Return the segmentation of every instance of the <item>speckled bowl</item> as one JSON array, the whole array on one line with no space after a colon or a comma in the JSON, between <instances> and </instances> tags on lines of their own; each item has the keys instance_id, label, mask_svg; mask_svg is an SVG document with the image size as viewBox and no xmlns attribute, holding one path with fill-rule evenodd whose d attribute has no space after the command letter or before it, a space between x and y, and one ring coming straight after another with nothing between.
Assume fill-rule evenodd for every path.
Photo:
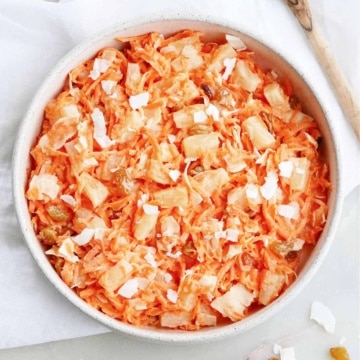
<instances>
[{"instance_id":1,"label":"speckled bowl","mask_svg":"<svg viewBox=\"0 0 360 360\"><path fill-rule=\"evenodd\" d=\"M191 343L219 339L243 332L260 324L274 315L296 297L301 295L302 290L317 270L329 248L339 220L343 199L341 174L339 160L338 142L332 125L334 121L324 106L320 94L316 94L315 87L307 77L304 69L296 69L276 51L236 25L204 17L176 15L169 17L160 17L156 19L142 19L116 25L100 33L91 39L77 46L64 57L49 74L36 94L21 124L15 146L13 160L13 188L15 205L21 229L25 240L32 254L42 271L59 292L85 313L112 329L134 337L161 342L178 343ZM26 200L24 195L30 161L29 152L40 129L45 104L61 90L67 74L71 69L83 61L93 56L102 47L120 45L113 39L117 36L131 36L153 31L163 32L164 36L185 28L204 31L208 39L217 40L226 33L240 36L247 46L256 53L256 60L265 66L273 69L281 76L286 76L293 84L295 93L304 106L304 110L317 120L323 136L322 151L330 166L331 181L333 186L329 201L329 214L326 226L315 248L309 253L301 267L297 280L274 302L239 322L191 332L137 327L115 320L91 307L76 295L59 277L45 255L42 247L35 235L31 223Z\"/></svg>"}]
</instances>

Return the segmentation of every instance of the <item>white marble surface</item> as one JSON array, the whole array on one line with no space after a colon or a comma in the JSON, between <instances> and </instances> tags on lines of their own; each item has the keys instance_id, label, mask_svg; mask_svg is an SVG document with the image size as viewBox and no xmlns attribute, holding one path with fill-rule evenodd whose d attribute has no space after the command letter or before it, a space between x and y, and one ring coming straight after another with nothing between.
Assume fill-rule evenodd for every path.
<instances>
[{"instance_id":1,"label":"white marble surface","mask_svg":"<svg viewBox=\"0 0 360 360\"><path fill-rule=\"evenodd\" d=\"M333 244L320 270L306 287L303 293L272 319L246 333L218 342L193 345L165 345L143 342L128 338L116 333L109 333L62 341L53 342L4 350L0 350L0 359L13 360L49 360L77 359L92 360L102 359L111 360L125 359L174 360L211 359L248 360L266 360L273 355L272 350L275 343L288 347L294 347L297 360L330 360L328 353L330 347L337 346L342 343L347 349L352 360L360 359L359 343L360 329L360 312L359 248L360 232L360 187L356 187L346 198L341 222ZM311 303L315 300L321 301L330 308L336 319L335 334L329 334L319 325L309 318Z\"/></svg>"}]
</instances>

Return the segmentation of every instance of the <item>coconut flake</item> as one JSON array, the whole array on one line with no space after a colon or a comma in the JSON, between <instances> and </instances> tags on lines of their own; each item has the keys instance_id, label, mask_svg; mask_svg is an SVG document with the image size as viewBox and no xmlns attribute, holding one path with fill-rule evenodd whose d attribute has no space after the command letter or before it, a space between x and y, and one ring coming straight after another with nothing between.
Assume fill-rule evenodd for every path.
<instances>
[{"instance_id":1,"label":"coconut flake","mask_svg":"<svg viewBox=\"0 0 360 360\"><path fill-rule=\"evenodd\" d=\"M102 80L101 82L101 86L104 91L107 95L111 95L113 92L114 87L117 83L116 81L110 80Z\"/></svg>"},{"instance_id":2,"label":"coconut flake","mask_svg":"<svg viewBox=\"0 0 360 360\"><path fill-rule=\"evenodd\" d=\"M129 97L129 101L130 107L134 110L136 110L142 107L147 105L149 100L150 96L148 92L144 92Z\"/></svg>"},{"instance_id":3,"label":"coconut flake","mask_svg":"<svg viewBox=\"0 0 360 360\"><path fill-rule=\"evenodd\" d=\"M332 313L330 309L322 303L318 301L314 301L312 304L311 309L310 319L314 320L319 324L323 326L326 331L330 333L334 333L335 331L336 320Z\"/></svg>"},{"instance_id":4,"label":"coconut flake","mask_svg":"<svg viewBox=\"0 0 360 360\"><path fill-rule=\"evenodd\" d=\"M238 37L233 35L227 34L226 33L225 37L227 41L234 49L239 50L245 50L246 48L246 46L244 42Z\"/></svg>"},{"instance_id":5,"label":"coconut flake","mask_svg":"<svg viewBox=\"0 0 360 360\"><path fill-rule=\"evenodd\" d=\"M153 267L157 267L157 264L153 255L149 251L144 257L144 258L148 263L150 265Z\"/></svg>"},{"instance_id":6,"label":"coconut flake","mask_svg":"<svg viewBox=\"0 0 360 360\"><path fill-rule=\"evenodd\" d=\"M288 347L286 348L281 348L280 351L280 360L296 360L294 348L292 347Z\"/></svg>"},{"instance_id":7,"label":"coconut flake","mask_svg":"<svg viewBox=\"0 0 360 360\"><path fill-rule=\"evenodd\" d=\"M175 182L177 181L181 174L182 173L178 170L176 169L174 170L169 170L169 175L171 179Z\"/></svg>"},{"instance_id":8,"label":"coconut flake","mask_svg":"<svg viewBox=\"0 0 360 360\"><path fill-rule=\"evenodd\" d=\"M74 242L81 246L82 246L88 243L94 235L95 231L94 229L84 228L81 233L71 238Z\"/></svg>"},{"instance_id":9,"label":"coconut flake","mask_svg":"<svg viewBox=\"0 0 360 360\"><path fill-rule=\"evenodd\" d=\"M238 241L239 231L236 229L227 229L226 232L226 240L233 242L237 242Z\"/></svg>"},{"instance_id":10,"label":"coconut flake","mask_svg":"<svg viewBox=\"0 0 360 360\"><path fill-rule=\"evenodd\" d=\"M64 194L60 196L60 201L61 199L63 201L69 205L74 207L76 205L76 201L74 197L70 195Z\"/></svg>"},{"instance_id":11,"label":"coconut flake","mask_svg":"<svg viewBox=\"0 0 360 360\"><path fill-rule=\"evenodd\" d=\"M220 230L219 231L215 231L214 235L215 239L219 240L219 239L223 238L225 239L227 235L226 231Z\"/></svg>"},{"instance_id":12,"label":"coconut flake","mask_svg":"<svg viewBox=\"0 0 360 360\"><path fill-rule=\"evenodd\" d=\"M275 171L270 171L265 178L265 182L260 188L261 195L267 200L268 200L275 196L278 186L277 188L278 177Z\"/></svg>"},{"instance_id":13,"label":"coconut flake","mask_svg":"<svg viewBox=\"0 0 360 360\"><path fill-rule=\"evenodd\" d=\"M92 121L93 119L94 129L94 138L97 142L102 148L106 148L113 144L113 142L106 134L106 125L104 116L101 110L97 108L95 108L91 115Z\"/></svg>"},{"instance_id":14,"label":"coconut flake","mask_svg":"<svg viewBox=\"0 0 360 360\"><path fill-rule=\"evenodd\" d=\"M290 178L293 170L293 162L289 160L290 161L284 161L279 163L279 166L280 176L287 178Z\"/></svg>"},{"instance_id":15,"label":"coconut flake","mask_svg":"<svg viewBox=\"0 0 360 360\"><path fill-rule=\"evenodd\" d=\"M144 213L148 215L156 215L159 213L159 209L158 206L145 203L143 206Z\"/></svg>"},{"instance_id":16,"label":"coconut flake","mask_svg":"<svg viewBox=\"0 0 360 360\"><path fill-rule=\"evenodd\" d=\"M278 344L274 344L273 348L273 352L275 355L279 355L280 354L280 350L283 348Z\"/></svg>"},{"instance_id":17,"label":"coconut flake","mask_svg":"<svg viewBox=\"0 0 360 360\"><path fill-rule=\"evenodd\" d=\"M205 112L206 111L200 110L199 111L195 111L193 114L194 123L202 123L206 121L207 120L207 116Z\"/></svg>"},{"instance_id":18,"label":"coconut flake","mask_svg":"<svg viewBox=\"0 0 360 360\"><path fill-rule=\"evenodd\" d=\"M302 249L304 244L305 244L305 241L301 239L297 238L293 243L293 245L292 250L294 251L298 251Z\"/></svg>"},{"instance_id":19,"label":"coconut flake","mask_svg":"<svg viewBox=\"0 0 360 360\"><path fill-rule=\"evenodd\" d=\"M205 111L208 116L212 116L214 121L219 121L219 119L220 113L218 108L214 105L210 103L209 104Z\"/></svg>"},{"instance_id":20,"label":"coconut flake","mask_svg":"<svg viewBox=\"0 0 360 360\"><path fill-rule=\"evenodd\" d=\"M277 344L274 344L273 349L273 353L276 355L280 355L280 360L296 360L295 356L295 352L293 347L290 347L284 348L281 346Z\"/></svg>"},{"instance_id":21,"label":"coconut flake","mask_svg":"<svg viewBox=\"0 0 360 360\"><path fill-rule=\"evenodd\" d=\"M223 63L225 67L225 70L222 76L223 79L226 80L228 79L232 72L235 66L236 62L236 58L227 58L225 59L224 59Z\"/></svg>"},{"instance_id":22,"label":"coconut flake","mask_svg":"<svg viewBox=\"0 0 360 360\"><path fill-rule=\"evenodd\" d=\"M128 280L119 288L118 293L120 295L124 297L129 299L138 292L138 281L135 277L134 279L130 279Z\"/></svg>"},{"instance_id":23,"label":"coconut flake","mask_svg":"<svg viewBox=\"0 0 360 360\"><path fill-rule=\"evenodd\" d=\"M176 140L176 136L172 134L169 134L168 136L168 140L170 144L173 144L175 141Z\"/></svg>"},{"instance_id":24,"label":"coconut flake","mask_svg":"<svg viewBox=\"0 0 360 360\"><path fill-rule=\"evenodd\" d=\"M139 197L141 198L139 200L138 198L137 205L139 208L143 206L148 200L149 198L149 194L143 194Z\"/></svg>"},{"instance_id":25,"label":"coconut flake","mask_svg":"<svg viewBox=\"0 0 360 360\"><path fill-rule=\"evenodd\" d=\"M79 259L74 253L75 248L74 246L74 242L70 239L72 238L66 238L61 245L58 250L58 255L73 263L79 261Z\"/></svg>"},{"instance_id":26,"label":"coconut flake","mask_svg":"<svg viewBox=\"0 0 360 360\"><path fill-rule=\"evenodd\" d=\"M258 186L257 186L254 184L247 184L245 188L245 192L248 199L257 199L258 195L259 195L259 191Z\"/></svg>"},{"instance_id":27,"label":"coconut flake","mask_svg":"<svg viewBox=\"0 0 360 360\"><path fill-rule=\"evenodd\" d=\"M175 304L177 301L178 297L178 293L174 290L172 289L168 289L167 292L167 297L169 301Z\"/></svg>"},{"instance_id":28,"label":"coconut flake","mask_svg":"<svg viewBox=\"0 0 360 360\"><path fill-rule=\"evenodd\" d=\"M94 61L93 68L91 72L90 73L89 77L95 80L99 77L101 73L105 73L108 69L110 67L111 63L110 61L104 59L96 58Z\"/></svg>"},{"instance_id":29,"label":"coconut flake","mask_svg":"<svg viewBox=\"0 0 360 360\"><path fill-rule=\"evenodd\" d=\"M279 204L277 210L278 214L288 219L298 219L299 217L299 207L298 203L294 202L292 202L288 204Z\"/></svg>"},{"instance_id":30,"label":"coconut flake","mask_svg":"<svg viewBox=\"0 0 360 360\"><path fill-rule=\"evenodd\" d=\"M164 274L164 280L166 283L170 283L173 278L171 274L167 272Z\"/></svg>"},{"instance_id":31,"label":"coconut flake","mask_svg":"<svg viewBox=\"0 0 360 360\"><path fill-rule=\"evenodd\" d=\"M107 228L103 227L98 227L94 229L94 239L97 240L103 240L106 232L107 230Z\"/></svg>"}]
</instances>

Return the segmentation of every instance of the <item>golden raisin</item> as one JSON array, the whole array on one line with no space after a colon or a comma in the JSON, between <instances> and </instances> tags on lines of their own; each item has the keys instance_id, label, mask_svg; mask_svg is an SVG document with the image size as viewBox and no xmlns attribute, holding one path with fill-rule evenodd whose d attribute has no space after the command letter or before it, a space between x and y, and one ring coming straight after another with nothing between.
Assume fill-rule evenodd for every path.
<instances>
[{"instance_id":1,"label":"golden raisin","mask_svg":"<svg viewBox=\"0 0 360 360\"><path fill-rule=\"evenodd\" d=\"M114 178L115 183L119 185L121 189L122 192L127 195L130 194L133 189L134 185L134 183L129 174L127 170L123 168L121 168L115 171L115 180Z\"/></svg>"},{"instance_id":2,"label":"golden raisin","mask_svg":"<svg viewBox=\"0 0 360 360\"><path fill-rule=\"evenodd\" d=\"M331 357L335 360L350 360L349 354L345 348L340 346L341 347L336 347L330 348L330 352L329 350Z\"/></svg>"},{"instance_id":3,"label":"golden raisin","mask_svg":"<svg viewBox=\"0 0 360 360\"><path fill-rule=\"evenodd\" d=\"M272 251L281 256L285 256L291 252L293 248L293 243L290 241L278 241L274 240L269 246Z\"/></svg>"},{"instance_id":4,"label":"golden raisin","mask_svg":"<svg viewBox=\"0 0 360 360\"><path fill-rule=\"evenodd\" d=\"M56 221L65 221L69 220L70 216L70 214L65 210L55 205L49 205L46 210L51 218Z\"/></svg>"},{"instance_id":5,"label":"golden raisin","mask_svg":"<svg viewBox=\"0 0 360 360\"><path fill-rule=\"evenodd\" d=\"M48 245L52 245L56 243L57 234L56 230L50 227L45 227L47 228L42 229L39 234L39 238L43 243Z\"/></svg>"}]
</instances>

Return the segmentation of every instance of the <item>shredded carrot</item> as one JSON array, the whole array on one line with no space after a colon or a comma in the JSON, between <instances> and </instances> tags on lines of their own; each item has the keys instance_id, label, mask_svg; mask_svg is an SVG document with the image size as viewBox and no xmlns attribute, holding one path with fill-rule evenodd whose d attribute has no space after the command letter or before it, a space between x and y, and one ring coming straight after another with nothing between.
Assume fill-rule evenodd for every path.
<instances>
[{"instance_id":1,"label":"shredded carrot","mask_svg":"<svg viewBox=\"0 0 360 360\"><path fill-rule=\"evenodd\" d=\"M243 319L261 307L269 304L294 282L303 250L315 245L326 223L328 194L331 188L328 165L321 159L319 144L321 136L315 119L304 113L288 79L282 80L274 71L264 70L254 61L252 51L246 48L236 49L226 41L206 43L202 33L186 29L167 38L156 32L119 40L119 48L106 48L72 70L60 94L47 104L39 137L31 151L33 162L26 192L34 229L51 263L68 286L93 307L119 320L140 326L166 327L190 330Z\"/></svg>"}]
</instances>

